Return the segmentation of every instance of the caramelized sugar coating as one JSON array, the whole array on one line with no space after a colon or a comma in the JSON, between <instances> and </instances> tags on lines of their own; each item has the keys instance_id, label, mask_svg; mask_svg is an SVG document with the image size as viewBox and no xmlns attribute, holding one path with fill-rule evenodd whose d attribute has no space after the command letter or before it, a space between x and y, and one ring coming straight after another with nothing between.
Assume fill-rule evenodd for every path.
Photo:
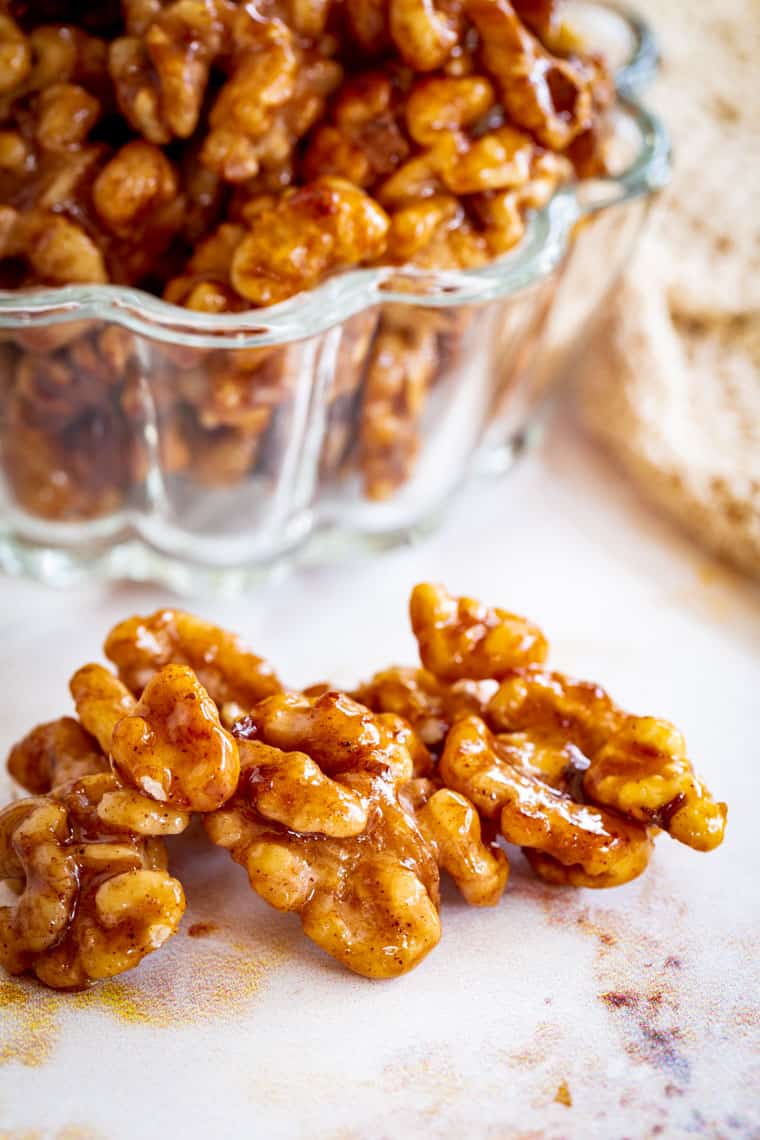
<instances>
[{"instance_id":1,"label":"caramelized sugar coating","mask_svg":"<svg viewBox=\"0 0 760 1140\"><path fill-rule=\"evenodd\" d=\"M125 686L104 667L94 664L83 667L71 678L70 687L81 722L94 735L125 781L152 799L178 809L203 812L216 809L234 792L239 775L239 758L235 741L221 726L217 707L189 666L166 665L151 677L137 702Z\"/></svg>"},{"instance_id":2,"label":"caramelized sugar coating","mask_svg":"<svg viewBox=\"0 0 760 1140\"><path fill-rule=\"evenodd\" d=\"M435 851L439 867L450 874L466 901L473 906L491 906L497 904L506 888L509 872L509 865L506 855L496 842L486 843L483 838L481 821L477 810L465 796L449 788L442 788L433 792L416 814L418 824Z\"/></svg>"},{"instance_id":3,"label":"caramelized sugar coating","mask_svg":"<svg viewBox=\"0 0 760 1140\"><path fill-rule=\"evenodd\" d=\"M181 885L167 873L165 853L160 840L141 838L99 817L98 808L105 789L112 788L113 778L108 773L86 777L54 794L20 800L0 812L0 877L16 886L20 895L15 905L0 908L0 959L5 969L14 974L31 971L44 983L56 989L82 989L93 982L131 969L174 934L186 906Z\"/></svg>"},{"instance_id":4,"label":"caramelized sugar coating","mask_svg":"<svg viewBox=\"0 0 760 1140\"><path fill-rule=\"evenodd\" d=\"M229 76L209 110L209 130L201 151L202 162L226 181L242 183L289 161L299 140L324 113L327 98L338 86L343 74L341 65L324 54L325 40L312 47L279 18L262 20L258 12L242 4L233 17L233 37L236 43Z\"/></svg>"},{"instance_id":5,"label":"caramelized sugar coating","mask_svg":"<svg viewBox=\"0 0 760 1140\"><path fill-rule=\"evenodd\" d=\"M501 833L507 841L545 854L565 867L572 867L575 884L597 887L617 886L636 877L646 869L652 849L651 833L645 825L594 805L577 802L570 793L568 777L562 772L558 786L554 786L529 762L525 767L516 761L515 751L505 751L483 721L475 716L457 722L449 733L441 760L440 773L445 783L467 796L487 817L498 821Z\"/></svg>"},{"instance_id":6,"label":"caramelized sugar coating","mask_svg":"<svg viewBox=\"0 0 760 1140\"><path fill-rule=\"evenodd\" d=\"M207 835L246 869L253 889L274 908L298 912L306 934L348 968L367 977L394 977L414 967L440 940L439 871L447 872L470 905L493 906L505 891L510 868L498 837L522 848L533 871L550 884L602 888L628 883L646 870L658 830L698 850L711 850L723 840L727 812L694 772L681 734L665 720L628 715L600 686L545 669L546 640L527 620L422 583L412 593L411 614L424 668L382 670L350 696L320 683L301 692L283 691L268 665L228 634L188 614L170 611L129 619L113 629L105 645L124 679L93 663L77 671L70 684L80 721L66 717L38 727L10 750L8 770L33 796L0 811L0 876L19 897L16 905L0 908L0 961L12 974L30 971L55 988L79 988L130 968L175 931L185 905L181 886L168 875L161 838L186 830L192 810L202 812ZM51 398L48 415L66 414Z\"/></svg>"},{"instance_id":7,"label":"caramelized sugar coating","mask_svg":"<svg viewBox=\"0 0 760 1140\"><path fill-rule=\"evenodd\" d=\"M512 121L533 134L540 144L561 152L584 130L591 125L593 113L592 74L582 63L553 57L523 25L509 0L467 0L466 9L482 40L481 48L484 65L497 82L503 104Z\"/></svg>"},{"instance_id":8,"label":"caramelized sugar coating","mask_svg":"<svg viewBox=\"0 0 760 1140\"><path fill-rule=\"evenodd\" d=\"M131 3L124 4L128 35L112 41L109 54L109 67L120 109L131 125L149 141L156 144L168 143L173 137L188 138L197 125L211 65L225 43L225 4L216 0L176 0L146 6L136 19Z\"/></svg>"},{"instance_id":9,"label":"caramelized sugar coating","mask_svg":"<svg viewBox=\"0 0 760 1140\"><path fill-rule=\"evenodd\" d=\"M138 788L150 798L180 809L203 812L216 810L232 795L237 785L240 769L237 745L232 737L221 725L217 707L189 667L180 665L167 665L151 678L132 712L119 719L113 729L110 751L114 766L128 784Z\"/></svg>"},{"instance_id":10,"label":"caramelized sugar coating","mask_svg":"<svg viewBox=\"0 0 760 1140\"><path fill-rule=\"evenodd\" d=\"M94 737L105 754L110 755L114 731L119 722L126 716L133 714L137 703L131 692L105 667L95 663L91 663L80 668L70 679L69 686L79 719L86 730Z\"/></svg>"},{"instance_id":11,"label":"caramelized sugar coating","mask_svg":"<svg viewBox=\"0 0 760 1140\"><path fill-rule=\"evenodd\" d=\"M342 693L329 690L313 697L295 693L280 693L261 702L235 730L237 735L258 737L268 744L287 751L296 750L306 752L330 775L356 768L388 775L397 780L411 779L415 773L415 756L421 756L419 745L410 727L400 733L398 718L392 714L373 715L367 708Z\"/></svg>"},{"instance_id":12,"label":"caramelized sugar coating","mask_svg":"<svg viewBox=\"0 0 760 1140\"><path fill-rule=\"evenodd\" d=\"M299 189L283 195L276 203L257 214L232 259L231 281L240 295L257 305L268 305L284 300L303 289L312 287L332 271L353 266L376 259L384 252L389 222L384 210L366 194L343 178L323 177Z\"/></svg>"},{"instance_id":13,"label":"caramelized sugar coating","mask_svg":"<svg viewBox=\"0 0 760 1140\"><path fill-rule=\"evenodd\" d=\"M628 717L621 729L594 754L584 778L584 790L591 799L641 821L657 825L679 841L697 850L710 851L723 841L728 805L714 800L702 781L698 778L688 757L683 736L669 722L650 717Z\"/></svg>"},{"instance_id":14,"label":"caramelized sugar coating","mask_svg":"<svg viewBox=\"0 0 760 1140\"><path fill-rule=\"evenodd\" d=\"M241 789L260 815L295 832L313 833L335 838L344 838L357 835L366 829L368 818L367 805L362 796L324 773L313 759L302 752L286 752L257 740L238 737L241 760Z\"/></svg>"},{"instance_id":15,"label":"caramelized sugar coating","mask_svg":"<svg viewBox=\"0 0 760 1140\"><path fill-rule=\"evenodd\" d=\"M367 826L354 837L336 838L317 833L300 833L264 817L255 807L244 780L237 796L220 810L205 817L204 824L212 842L229 849L233 859L246 869L252 888L274 908L299 913L305 934L349 969L370 978L393 978L415 967L439 941L438 866L432 850L416 824L413 814L402 806L392 780L357 769L342 776L342 781L367 805Z\"/></svg>"},{"instance_id":16,"label":"caramelized sugar coating","mask_svg":"<svg viewBox=\"0 0 760 1140\"><path fill-rule=\"evenodd\" d=\"M456 598L441 587L426 583L415 587L410 598L410 614L413 631L417 639L423 665L442 681L498 679L516 666L544 661L548 651L548 644L541 630L528 620L501 609L490 608L471 598Z\"/></svg>"},{"instance_id":17,"label":"caramelized sugar coating","mask_svg":"<svg viewBox=\"0 0 760 1140\"><path fill-rule=\"evenodd\" d=\"M474 714L483 716L491 694L491 687L488 682L456 681L449 684L438 680L430 671L421 668L393 666L378 672L351 695L358 701L377 713L394 713L408 722L419 738L430 749L438 752L452 723L460 717Z\"/></svg>"},{"instance_id":18,"label":"caramelized sugar coating","mask_svg":"<svg viewBox=\"0 0 760 1140\"><path fill-rule=\"evenodd\" d=\"M135 616L124 621L113 628L106 639L104 649L106 655L117 667L120 677L133 693L140 694L154 674L167 664L186 665L191 667L213 700L220 705L232 700L247 709L262 699L281 690L281 685L269 664L246 648L241 638L195 616L176 610L164 609L146 617Z\"/></svg>"},{"instance_id":19,"label":"caramelized sugar coating","mask_svg":"<svg viewBox=\"0 0 760 1140\"><path fill-rule=\"evenodd\" d=\"M36 727L10 749L6 765L11 776L20 786L33 795L43 795L55 788L86 776L110 770L108 761L94 740L74 718L66 716Z\"/></svg>"},{"instance_id":20,"label":"caramelized sugar coating","mask_svg":"<svg viewBox=\"0 0 760 1140\"><path fill-rule=\"evenodd\" d=\"M711 850L723 840L727 810L726 805L715 801L693 770L682 735L666 721L651 717L634 717L619 708L600 686L537 667L516 670L504 679L488 705L485 718L495 729L512 733L523 729L537 733L548 740L573 745L591 762L582 782L587 798L643 822L657 825L680 841L699 850Z\"/></svg>"},{"instance_id":21,"label":"caramelized sugar coating","mask_svg":"<svg viewBox=\"0 0 760 1140\"><path fill-rule=\"evenodd\" d=\"M531 666L506 671L497 691L489 702L486 718L493 728L501 732L536 730L547 736L554 735L571 742L589 757L606 742L609 737L623 726L626 715L600 686L593 682L579 681L556 671Z\"/></svg>"}]
</instances>

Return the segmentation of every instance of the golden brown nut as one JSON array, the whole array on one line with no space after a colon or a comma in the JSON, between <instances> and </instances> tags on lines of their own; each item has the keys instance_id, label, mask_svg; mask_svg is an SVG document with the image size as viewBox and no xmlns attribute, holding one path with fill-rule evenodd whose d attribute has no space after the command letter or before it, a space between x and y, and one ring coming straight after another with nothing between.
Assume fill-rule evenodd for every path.
<instances>
[{"instance_id":1,"label":"golden brown nut","mask_svg":"<svg viewBox=\"0 0 760 1140\"><path fill-rule=\"evenodd\" d=\"M156 671L168 664L189 665L196 673L200 682L219 706L231 700L248 709L262 699L281 690L281 685L269 664L247 649L239 637L192 615L176 610L164 609L146 617L135 616L120 623L111 630L104 644L105 655L117 666L120 677L134 693L140 694Z\"/></svg>"},{"instance_id":2,"label":"golden brown nut","mask_svg":"<svg viewBox=\"0 0 760 1140\"><path fill-rule=\"evenodd\" d=\"M0 957L5 968L14 973L22 972L26 967L26 956L43 952L60 940L66 929L77 892L77 869L74 853L66 850L64 844L68 836L68 821L64 807L44 798L37 797L8 805L0 814L0 878L22 885L17 905L0 908Z\"/></svg>"},{"instance_id":3,"label":"golden brown nut","mask_svg":"<svg viewBox=\"0 0 760 1140\"><path fill-rule=\"evenodd\" d=\"M101 109L98 100L80 85L66 83L56 83L46 88L40 95L36 106L37 118L35 133L37 143L44 149L50 151L67 151L81 146L100 116Z\"/></svg>"},{"instance_id":4,"label":"golden brown nut","mask_svg":"<svg viewBox=\"0 0 760 1140\"><path fill-rule=\"evenodd\" d=\"M419 71L431 71L443 66L459 38L459 5L455 3L441 4L437 8L432 0L389 0L389 24L391 36L404 62Z\"/></svg>"},{"instance_id":5,"label":"golden brown nut","mask_svg":"<svg viewBox=\"0 0 760 1140\"><path fill-rule=\"evenodd\" d=\"M377 716L345 694L329 690L313 697L297 693L280 693L261 702L235 728L235 735L260 739L280 749L305 752L315 760L321 769L333 776L343 771L357 769L388 774L399 780L410 779L414 774L414 762L412 752L417 750L416 741L409 734L411 730L399 732L398 718L390 714Z\"/></svg>"},{"instance_id":6,"label":"golden brown nut","mask_svg":"<svg viewBox=\"0 0 760 1140\"><path fill-rule=\"evenodd\" d=\"M93 186L93 202L100 218L112 233L136 237L135 228L145 226L146 222L156 223L156 213L175 199L178 192L177 177L171 164L159 148L142 140L134 140L121 148L100 172Z\"/></svg>"},{"instance_id":7,"label":"golden brown nut","mask_svg":"<svg viewBox=\"0 0 760 1140\"><path fill-rule=\"evenodd\" d=\"M541 144L561 152L592 122L593 105L590 76L581 64L554 57L524 28L508 0L466 0L466 9L481 37L484 67L497 82L504 106L511 120L533 134Z\"/></svg>"},{"instance_id":8,"label":"golden brown nut","mask_svg":"<svg viewBox=\"0 0 760 1140\"><path fill-rule=\"evenodd\" d=\"M64 216L45 209L30 209L19 216L10 252L27 260L36 280L41 283L56 285L75 283L105 283L109 279L102 251L82 227Z\"/></svg>"},{"instance_id":9,"label":"golden brown nut","mask_svg":"<svg viewBox=\"0 0 760 1140\"><path fill-rule=\"evenodd\" d=\"M415 142L424 147L435 145L442 132L459 132L476 124L497 103L492 83L486 77L475 75L459 78L439 77L422 79L414 84L407 99L405 114L407 129Z\"/></svg>"},{"instance_id":10,"label":"golden brown nut","mask_svg":"<svg viewBox=\"0 0 760 1140\"><path fill-rule=\"evenodd\" d=\"M134 712L136 701L131 692L107 669L99 664L91 663L80 668L70 679L69 686L79 719L84 727L96 740L105 754L110 755L114 729L121 719Z\"/></svg>"},{"instance_id":11,"label":"golden brown nut","mask_svg":"<svg viewBox=\"0 0 760 1140\"><path fill-rule=\"evenodd\" d=\"M486 716L488 722L496 731L511 732L525 730L537 731L547 736L555 735L574 744L590 757L623 725L626 715L600 686L592 682L578 681L556 671L530 666L507 671L498 689L489 703Z\"/></svg>"},{"instance_id":12,"label":"golden brown nut","mask_svg":"<svg viewBox=\"0 0 760 1140\"><path fill-rule=\"evenodd\" d=\"M629 717L621 728L593 756L584 778L584 790L590 799L645 823L651 823L669 832L672 837L698 850L710 851L723 841L728 805L714 800L703 783L696 775L687 754L683 735L668 722L651 717Z\"/></svg>"},{"instance_id":13,"label":"golden brown nut","mask_svg":"<svg viewBox=\"0 0 760 1140\"><path fill-rule=\"evenodd\" d=\"M7 758L7 768L14 780L33 795L42 795L57 787L87 775L109 771L108 761L96 742L74 718L63 717L58 720L37 726L12 748Z\"/></svg>"},{"instance_id":14,"label":"golden brown nut","mask_svg":"<svg viewBox=\"0 0 760 1140\"><path fill-rule=\"evenodd\" d=\"M182 665L167 665L151 678L133 710L116 721L111 737L110 752L114 766L127 783L138 788L151 799L182 809L205 812L217 809L232 795L237 785L240 769L237 745L232 737L221 726L217 707L189 667Z\"/></svg>"},{"instance_id":15,"label":"golden brown nut","mask_svg":"<svg viewBox=\"0 0 760 1140\"><path fill-rule=\"evenodd\" d=\"M139 32L114 40L110 47L109 68L121 111L134 128L150 142L160 144L169 142L172 137L187 138L193 133L197 124L211 65L224 43L222 4L212 0L176 0L166 6L156 5L128 22L128 30L140 28Z\"/></svg>"},{"instance_id":16,"label":"golden brown nut","mask_svg":"<svg viewBox=\"0 0 760 1140\"><path fill-rule=\"evenodd\" d=\"M418 642L423 665L441 680L453 681L465 678L475 680L498 679L516 666L545 660L548 649L546 639L538 627L526 619L500 609L491 609L471 598L451 596L444 588L430 584L420 584L414 588L410 601L410 614L413 630Z\"/></svg>"},{"instance_id":17,"label":"golden brown nut","mask_svg":"<svg viewBox=\"0 0 760 1140\"><path fill-rule=\"evenodd\" d=\"M21 892L17 905L0 908L0 962L11 974L33 971L44 984L61 989L81 989L99 979L136 967L145 955L160 947L176 930L185 907L181 884L166 873L165 853L158 839L139 839L98 819L97 808L104 788L114 779L109 773L87 777L65 788L55 797L36 797L19 801L0 812L0 878L19 884Z\"/></svg>"},{"instance_id":18,"label":"golden brown nut","mask_svg":"<svg viewBox=\"0 0 760 1140\"><path fill-rule=\"evenodd\" d=\"M102 789L98 791L97 818L102 823L133 835L149 837L180 834L188 828L191 818L190 813L158 802L130 787L124 787L114 773L103 774L100 785L90 780L90 787Z\"/></svg>"},{"instance_id":19,"label":"golden brown nut","mask_svg":"<svg viewBox=\"0 0 760 1140\"><path fill-rule=\"evenodd\" d=\"M425 669L393 666L375 674L369 681L361 685L352 695L358 701L377 713L394 713L408 722L425 746L437 750L443 742L451 724L460 717L474 714L483 716L491 694L491 687L488 682L457 681L449 685L441 682Z\"/></svg>"},{"instance_id":20,"label":"golden brown nut","mask_svg":"<svg viewBox=\"0 0 760 1140\"><path fill-rule=\"evenodd\" d=\"M392 782L365 772L352 772L343 778L368 807L368 824L360 834L343 839L314 834L302 834L261 817L243 791L226 807L204 818L205 827L213 842L229 849L234 860L246 869L253 889L277 909L299 912L305 934L350 969L369 978L392 978L415 967L440 939L438 908L438 871L434 854L414 821L412 813L401 806Z\"/></svg>"},{"instance_id":21,"label":"golden brown nut","mask_svg":"<svg viewBox=\"0 0 760 1140\"><path fill-rule=\"evenodd\" d=\"M303 160L303 173L308 181L323 175L334 175L345 178L359 187L371 187L380 178L391 173L410 153L410 146L400 122L402 108L398 77L380 70L371 70L347 77L331 103L329 121L318 125L310 134Z\"/></svg>"},{"instance_id":22,"label":"golden brown nut","mask_svg":"<svg viewBox=\"0 0 760 1140\"><path fill-rule=\"evenodd\" d=\"M457 721L448 735L440 765L440 774L446 785L466 795L487 817L498 821L501 833L508 841L528 849L541 852L572 871L573 884L604 888L619 885L639 876L647 867L652 847L651 830L641 823L596 806L575 802L566 787L553 787L530 767L516 764L512 756L507 756L481 719L473 717Z\"/></svg>"},{"instance_id":23,"label":"golden brown nut","mask_svg":"<svg viewBox=\"0 0 760 1140\"><path fill-rule=\"evenodd\" d=\"M32 60L30 46L19 27L7 13L0 13L0 94L4 94L21 85L30 72Z\"/></svg>"},{"instance_id":24,"label":"golden brown nut","mask_svg":"<svg viewBox=\"0 0 760 1140\"><path fill-rule=\"evenodd\" d=\"M302 752L286 752L256 740L238 738L241 761L240 791L264 818L279 823L293 831L343 838L360 834L366 828L368 817L367 806L362 796L323 773L313 759Z\"/></svg>"},{"instance_id":25,"label":"golden brown nut","mask_svg":"<svg viewBox=\"0 0 760 1140\"><path fill-rule=\"evenodd\" d=\"M509 873L509 864L505 854L496 843L485 844L481 836L481 823L476 809L466 797L448 788L444 788L434 792L417 814L417 822L435 850L439 866L451 875L466 901L473 906L491 906L497 903L505 890Z\"/></svg>"},{"instance_id":26,"label":"golden brown nut","mask_svg":"<svg viewBox=\"0 0 760 1140\"><path fill-rule=\"evenodd\" d=\"M231 272L232 284L242 296L257 305L270 305L316 285L331 272L377 258L384 250L389 221L386 214L376 202L344 179L323 177L283 197L274 206L261 212L234 254Z\"/></svg>"},{"instance_id":27,"label":"golden brown nut","mask_svg":"<svg viewBox=\"0 0 760 1140\"><path fill-rule=\"evenodd\" d=\"M299 37L297 28L286 25L280 18L262 19L259 13L241 5L235 13L232 36L235 41L229 76L209 112L210 131L202 147L201 155L203 163L225 180L236 183L245 182L266 171L283 167L292 160L295 144L323 113L326 99L339 84L342 74L340 65L323 54L324 41L314 50ZM313 6L311 12L301 11L307 23L322 17Z\"/></svg>"}]
</instances>

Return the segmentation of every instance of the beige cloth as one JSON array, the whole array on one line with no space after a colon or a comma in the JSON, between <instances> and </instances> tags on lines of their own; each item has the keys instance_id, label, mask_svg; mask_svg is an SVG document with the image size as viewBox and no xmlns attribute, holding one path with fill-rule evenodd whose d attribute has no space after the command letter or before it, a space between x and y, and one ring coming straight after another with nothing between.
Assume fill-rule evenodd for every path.
<instances>
[{"instance_id":1,"label":"beige cloth","mask_svg":"<svg viewBox=\"0 0 760 1140\"><path fill-rule=\"evenodd\" d=\"M639 254L611 298L597 335L579 367L579 403L584 423L638 482L645 494L712 550L760 577L760 24L760 0L637 0L656 30L664 56L660 76L645 98L665 119L673 137L676 160L673 182L657 203Z\"/></svg>"}]
</instances>

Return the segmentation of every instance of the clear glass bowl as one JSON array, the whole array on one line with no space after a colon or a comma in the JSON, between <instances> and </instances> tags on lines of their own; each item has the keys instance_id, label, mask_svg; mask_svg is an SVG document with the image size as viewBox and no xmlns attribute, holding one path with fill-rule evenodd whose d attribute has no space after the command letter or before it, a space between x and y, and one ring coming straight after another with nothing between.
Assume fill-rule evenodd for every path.
<instances>
[{"instance_id":1,"label":"clear glass bowl","mask_svg":"<svg viewBox=\"0 0 760 1140\"><path fill-rule=\"evenodd\" d=\"M468 475L507 469L545 393L566 368L574 347L629 256L652 196L669 177L669 145L662 126L636 99L657 58L651 36L637 19L605 4L574 1L576 24L620 58L612 176L565 186L531 219L519 247L481 270L436 272L387 268L350 271L270 309L220 316L189 312L140 291L116 286L80 286L0 294L0 566L60 585L87 576L160 580L175 589L243 588L265 569L307 547L335 556L347 546L389 546L431 523ZM19 411L32 398L35 427Z\"/></svg>"}]
</instances>

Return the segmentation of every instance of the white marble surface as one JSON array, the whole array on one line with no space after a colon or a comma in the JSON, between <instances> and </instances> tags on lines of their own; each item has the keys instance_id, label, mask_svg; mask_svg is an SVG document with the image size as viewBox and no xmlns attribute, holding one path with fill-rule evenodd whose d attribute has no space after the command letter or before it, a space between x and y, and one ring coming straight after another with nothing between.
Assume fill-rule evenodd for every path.
<instances>
[{"instance_id":1,"label":"white marble surface","mask_svg":"<svg viewBox=\"0 0 760 1140\"><path fill-rule=\"evenodd\" d=\"M557 665L601 681L632 710L666 715L684 729L698 767L731 809L726 844L712 856L697 855L662 837L648 875L617 892L561 892L537 885L516 853L508 894L494 911L471 911L446 892L443 941L416 972L393 983L372 983L347 975L303 940L297 923L260 905L224 852L206 851L199 839L184 845L175 862L190 897L189 914L173 943L132 975L82 997L59 997L18 982L0 984L0 1138L78 1140L183 1137L350 1140L482 1137L504 1140L669 1137L760 1138L759 894L757 881L760 777L760 594L706 559L646 512L568 426L556 427L508 480L473 491L457 504L443 531L422 545L349 568L311 571L241 602L195 601L191 607L240 631L294 683L324 678L346 683L387 662L414 660L404 610L411 583L426 577L531 615L549 632ZM66 679L77 665L98 655L101 638L114 619L167 602L161 590L121 587L60 593L4 579L0 583L0 746L4 748L34 723L67 711ZM218 931L202 940L187 937L187 926L202 920L218 923ZM553 1099L566 1081L572 1106Z\"/></svg>"}]
</instances>

